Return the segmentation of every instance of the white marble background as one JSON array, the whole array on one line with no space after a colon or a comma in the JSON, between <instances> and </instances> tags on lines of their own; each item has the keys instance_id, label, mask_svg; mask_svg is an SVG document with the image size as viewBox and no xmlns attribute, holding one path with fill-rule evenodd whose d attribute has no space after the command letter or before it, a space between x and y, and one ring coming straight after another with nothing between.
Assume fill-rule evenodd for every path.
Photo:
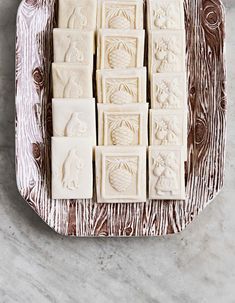
<instances>
[{"instance_id":1,"label":"white marble background","mask_svg":"<svg viewBox=\"0 0 235 303\"><path fill-rule=\"evenodd\" d=\"M235 84L235 20L235 0L224 0L227 10L227 48L229 116L226 179L225 189L210 207L184 232L175 236L153 239L74 239L64 238L52 232L22 200L17 191L15 183L14 160L14 58L15 16L19 0L0 0L0 303L58 303L114 303L118 302L147 303L235 303L235 139Z\"/></svg>"}]
</instances>

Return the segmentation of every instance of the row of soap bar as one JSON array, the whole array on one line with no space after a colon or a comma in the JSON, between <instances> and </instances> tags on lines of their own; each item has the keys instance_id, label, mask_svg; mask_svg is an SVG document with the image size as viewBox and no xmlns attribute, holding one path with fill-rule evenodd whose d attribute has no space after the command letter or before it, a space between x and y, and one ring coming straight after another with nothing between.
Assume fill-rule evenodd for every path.
<instances>
[{"instance_id":1,"label":"row of soap bar","mask_svg":"<svg viewBox=\"0 0 235 303\"><path fill-rule=\"evenodd\" d=\"M59 9L58 24L59 28L68 28L94 31L98 28L107 29L143 29L143 0L130 0L126 1L114 0L59 0Z\"/></svg>"},{"instance_id":2,"label":"row of soap bar","mask_svg":"<svg viewBox=\"0 0 235 303\"><path fill-rule=\"evenodd\" d=\"M59 2L59 24L62 28L53 29L54 55L54 62L52 66L53 95L54 99L52 100L53 118L52 159L52 198L57 199L75 199L92 198L93 194L92 177L93 179L93 150L96 145L96 116L95 101L93 98L93 61L95 50L95 29L91 27L89 32L85 27L90 22L88 18L83 15L82 8L78 6L79 1L63 0ZM62 20L67 16L68 18L66 27L61 25ZM88 9L95 11L91 5Z\"/></svg>"},{"instance_id":3,"label":"row of soap bar","mask_svg":"<svg viewBox=\"0 0 235 303\"><path fill-rule=\"evenodd\" d=\"M141 145L148 146L148 134L147 130L148 124L148 103L144 104L112 105L102 104L98 104L98 119L99 129L98 144L106 146L115 145L124 145L128 146L137 145ZM93 146L96 146L96 120L95 99L53 99L52 103L53 117L53 133L55 137L89 137L93 138ZM167 145L173 147L174 145L181 146L185 146L186 132L185 118L182 112L177 113L172 110L164 110L160 111L154 110L150 110L149 133L150 145Z\"/></svg>"},{"instance_id":4,"label":"row of soap bar","mask_svg":"<svg viewBox=\"0 0 235 303\"><path fill-rule=\"evenodd\" d=\"M184 156L180 148L176 149L163 148L160 150L156 147L150 147L148 151L149 165L149 189L147 194L147 182L146 147L141 146L127 147L105 147L101 146L96 148L95 154L96 162L96 181L97 203L115 203L146 202L147 197L160 200L182 199L185 186L184 181L184 171L181 166ZM52 137L52 155L53 159L52 166L52 187L53 199L85 199L93 198L93 172L92 149L88 138L60 138Z\"/></svg>"},{"instance_id":5,"label":"row of soap bar","mask_svg":"<svg viewBox=\"0 0 235 303\"><path fill-rule=\"evenodd\" d=\"M180 189L180 199L185 199L185 187L178 184L176 180L184 178L184 167L187 156L187 133L186 88L185 59L186 55L185 38L183 0L148 0L147 4L148 18L148 34L149 46L148 57L149 77L151 85L151 105L152 109L150 112L150 146L157 145L158 156L155 158L150 155L150 185L156 176L158 179L155 186L150 189L154 195L160 192L167 197L173 199L174 195L174 190ZM168 158L163 158L166 152ZM169 188L172 190L169 196Z\"/></svg>"}]
</instances>

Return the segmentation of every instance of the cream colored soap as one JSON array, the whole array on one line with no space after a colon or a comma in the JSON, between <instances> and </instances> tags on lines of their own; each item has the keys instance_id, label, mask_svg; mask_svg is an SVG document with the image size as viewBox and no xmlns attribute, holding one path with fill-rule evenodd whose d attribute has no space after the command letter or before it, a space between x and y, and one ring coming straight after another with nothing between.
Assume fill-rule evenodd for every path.
<instances>
[{"instance_id":1,"label":"cream colored soap","mask_svg":"<svg viewBox=\"0 0 235 303\"><path fill-rule=\"evenodd\" d=\"M149 35L149 70L150 74L157 73L164 73L185 72L186 68L186 57L185 34L185 30L160 30L158 31L152 31Z\"/></svg>"},{"instance_id":2,"label":"cream colored soap","mask_svg":"<svg viewBox=\"0 0 235 303\"><path fill-rule=\"evenodd\" d=\"M153 74L151 78L151 109L169 109L174 110L176 109L187 110L187 100L186 73L163 73L159 74Z\"/></svg>"},{"instance_id":3,"label":"cream colored soap","mask_svg":"<svg viewBox=\"0 0 235 303\"><path fill-rule=\"evenodd\" d=\"M84 30L96 31L97 7L97 0L59 0L59 5L58 28L66 28Z\"/></svg>"},{"instance_id":4,"label":"cream colored soap","mask_svg":"<svg viewBox=\"0 0 235 303\"><path fill-rule=\"evenodd\" d=\"M186 197L185 192L185 182L184 159L184 149L180 147L169 148L169 146L165 147L161 146L162 147L150 147L149 150L149 198L153 200L185 200Z\"/></svg>"},{"instance_id":5,"label":"cream colored soap","mask_svg":"<svg viewBox=\"0 0 235 303\"><path fill-rule=\"evenodd\" d=\"M146 147L137 146L135 147L96 147L96 173L97 195L98 203L121 203L142 202L146 202Z\"/></svg>"},{"instance_id":6,"label":"cream colored soap","mask_svg":"<svg viewBox=\"0 0 235 303\"><path fill-rule=\"evenodd\" d=\"M145 32L142 30L100 30L98 34L98 39L97 62L97 69L123 69L130 68L143 67L144 55L144 40Z\"/></svg>"},{"instance_id":7,"label":"cream colored soap","mask_svg":"<svg viewBox=\"0 0 235 303\"><path fill-rule=\"evenodd\" d=\"M53 63L52 66L53 90L53 98L93 98L92 72L91 67L87 66L81 66L77 64L65 63Z\"/></svg>"},{"instance_id":8,"label":"cream colored soap","mask_svg":"<svg viewBox=\"0 0 235 303\"><path fill-rule=\"evenodd\" d=\"M185 28L184 19L184 7L183 0L148 0L147 3L147 9L148 29L151 30L159 30L170 29L168 30L177 29L183 29Z\"/></svg>"},{"instance_id":9,"label":"cream colored soap","mask_svg":"<svg viewBox=\"0 0 235 303\"><path fill-rule=\"evenodd\" d=\"M52 199L88 199L92 198L93 194L93 182L92 159L92 143L91 138L59 138L53 137L52 140Z\"/></svg>"},{"instance_id":10,"label":"cream colored soap","mask_svg":"<svg viewBox=\"0 0 235 303\"><path fill-rule=\"evenodd\" d=\"M146 68L145 67L141 68L128 69L110 70L97 70L97 94L99 103L118 104L144 103L146 103Z\"/></svg>"},{"instance_id":11,"label":"cream colored soap","mask_svg":"<svg viewBox=\"0 0 235 303\"><path fill-rule=\"evenodd\" d=\"M131 29L143 29L143 0L103 0L98 0L98 11L97 26L98 28L113 29L122 29L126 30Z\"/></svg>"},{"instance_id":12,"label":"cream colored soap","mask_svg":"<svg viewBox=\"0 0 235 303\"><path fill-rule=\"evenodd\" d=\"M54 55L54 62L60 63L65 62L70 63L74 63L82 65L87 65L93 68L93 58L94 40L94 36L93 32L89 31L84 32L80 30L60 29L53 29Z\"/></svg>"},{"instance_id":13,"label":"cream colored soap","mask_svg":"<svg viewBox=\"0 0 235 303\"><path fill-rule=\"evenodd\" d=\"M54 137L71 137L84 138L91 137L93 146L96 146L96 116L95 99L52 99L53 119L53 133Z\"/></svg>"},{"instance_id":14,"label":"cream colored soap","mask_svg":"<svg viewBox=\"0 0 235 303\"><path fill-rule=\"evenodd\" d=\"M185 158L187 154L187 112L179 110L150 110L150 145L153 146L157 145L158 146L167 146L171 148L178 146L182 147L185 151Z\"/></svg>"},{"instance_id":15,"label":"cream colored soap","mask_svg":"<svg viewBox=\"0 0 235 303\"><path fill-rule=\"evenodd\" d=\"M119 146L148 145L148 104L142 104L118 105L98 104L98 112L99 134L99 145L103 145L108 146L112 145Z\"/></svg>"}]
</instances>

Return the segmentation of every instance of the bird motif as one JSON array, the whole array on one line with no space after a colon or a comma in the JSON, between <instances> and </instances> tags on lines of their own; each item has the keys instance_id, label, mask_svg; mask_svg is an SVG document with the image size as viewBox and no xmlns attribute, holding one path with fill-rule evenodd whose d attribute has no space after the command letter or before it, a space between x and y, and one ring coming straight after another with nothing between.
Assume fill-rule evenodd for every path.
<instances>
[{"instance_id":1,"label":"bird motif","mask_svg":"<svg viewBox=\"0 0 235 303\"><path fill-rule=\"evenodd\" d=\"M62 181L63 187L67 188L69 190L74 190L79 189L81 172L84 167L84 163L82 159L79 156L79 151L75 148L68 153L68 154L67 158L66 158L62 168L63 172L63 176Z\"/></svg>"}]
</instances>

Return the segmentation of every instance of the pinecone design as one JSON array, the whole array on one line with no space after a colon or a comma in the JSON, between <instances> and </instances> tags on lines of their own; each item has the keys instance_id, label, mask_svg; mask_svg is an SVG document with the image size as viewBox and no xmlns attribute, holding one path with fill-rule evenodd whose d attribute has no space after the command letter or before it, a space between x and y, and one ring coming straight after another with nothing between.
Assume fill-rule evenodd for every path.
<instances>
[{"instance_id":1,"label":"pinecone design","mask_svg":"<svg viewBox=\"0 0 235 303\"><path fill-rule=\"evenodd\" d=\"M109 179L111 185L116 191L121 192L126 192L130 186L132 182L132 174L127 170L123 168L117 168L117 169L110 172Z\"/></svg>"},{"instance_id":2,"label":"pinecone design","mask_svg":"<svg viewBox=\"0 0 235 303\"><path fill-rule=\"evenodd\" d=\"M132 95L125 91L121 91L119 90L115 92L110 96L110 102L114 104L127 104L132 103Z\"/></svg>"},{"instance_id":3,"label":"pinecone design","mask_svg":"<svg viewBox=\"0 0 235 303\"><path fill-rule=\"evenodd\" d=\"M113 17L109 22L109 28L114 29L129 29L131 28L131 24L129 20L127 18L120 16L115 16L117 17Z\"/></svg>"},{"instance_id":4,"label":"pinecone design","mask_svg":"<svg viewBox=\"0 0 235 303\"><path fill-rule=\"evenodd\" d=\"M111 136L112 141L113 145L117 145L128 146L133 144L134 138L134 132L129 128L125 126L120 126L112 131Z\"/></svg>"},{"instance_id":5,"label":"pinecone design","mask_svg":"<svg viewBox=\"0 0 235 303\"><path fill-rule=\"evenodd\" d=\"M116 68L127 68L130 66L132 57L131 54L124 49L119 48L110 52L108 57L109 63L111 68L115 69Z\"/></svg>"}]
</instances>

